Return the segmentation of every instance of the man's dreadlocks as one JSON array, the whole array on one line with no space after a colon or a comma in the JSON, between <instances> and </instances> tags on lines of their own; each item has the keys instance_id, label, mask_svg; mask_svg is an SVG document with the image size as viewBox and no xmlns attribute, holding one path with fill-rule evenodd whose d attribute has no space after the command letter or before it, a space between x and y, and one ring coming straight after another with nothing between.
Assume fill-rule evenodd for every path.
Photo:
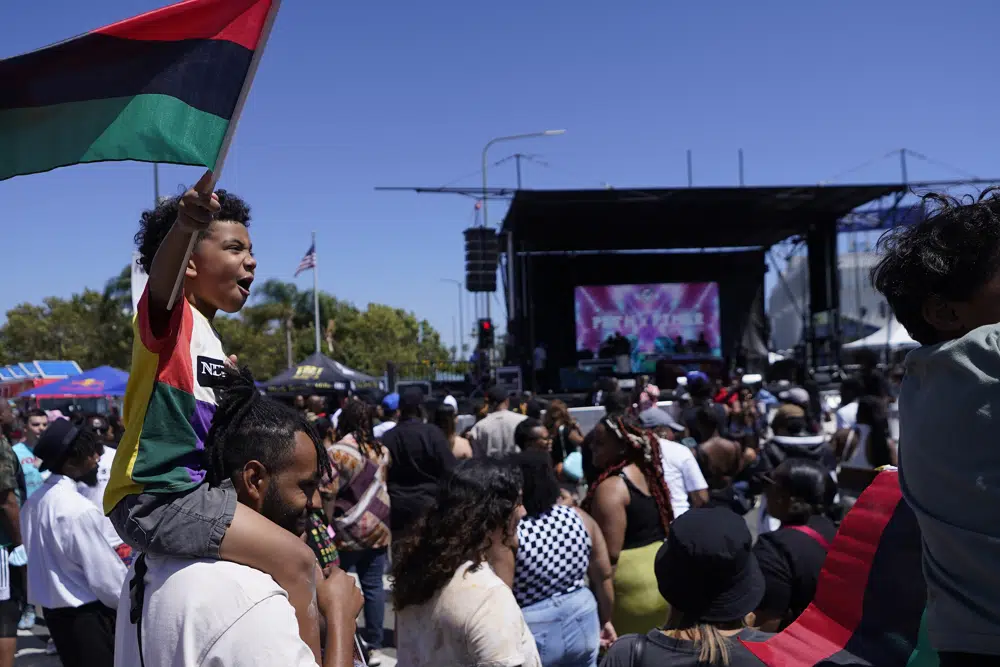
<instances>
[{"instance_id":1,"label":"man's dreadlocks","mask_svg":"<svg viewBox=\"0 0 1000 667\"><path fill-rule=\"evenodd\" d=\"M271 474L279 471L288 463L294 449L295 432L304 432L315 445L320 477L327 478L331 473L329 459L312 426L296 411L270 398L261 395L249 370L245 367L239 370L227 369L226 374L228 385L218 391L219 401L205 444L207 479L211 485L217 486L241 469L251 460L259 461Z\"/></svg>"},{"instance_id":2,"label":"man's dreadlocks","mask_svg":"<svg viewBox=\"0 0 1000 667\"><path fill-rule=\"evenodd\" d=\"M651 495L655 501L664 531L669 533L669 527L674 518L669 492L663 474L659 440L652 432L645 429L633 417L608 415L598 423L625 446L625 457L602 472L589 489L583 504L584 509L590 513L597 489L604 480L618 473L630 464L635 464L644 475Z\"/></svg>"}]
</instances>

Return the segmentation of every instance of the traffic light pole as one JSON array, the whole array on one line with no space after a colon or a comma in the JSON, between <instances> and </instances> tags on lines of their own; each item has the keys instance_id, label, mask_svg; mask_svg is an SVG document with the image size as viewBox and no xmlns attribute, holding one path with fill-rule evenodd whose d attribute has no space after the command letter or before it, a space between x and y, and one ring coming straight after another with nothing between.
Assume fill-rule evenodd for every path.
<instances>
[{"instance_id":1,"label":"traffic light pole","mask_svg":"<svg viewBox=\"0 0 1000 667\"><path fill-rule=\"evenodd\" d=\"M495 143L515 140L560 135L566 130L558 129L504 136L494 138L487 142L482 151L482 220L484 228L488 226L488 167L487 156L489 148ZM508 276L512 275L513 267L510 263L513 252L513 246L508 238ZM486 318L491 320L491 307L489 295L486 296ZM513 303L513 284L508 284L509 305ZM508 320L513 318L512 306L508 305ZM510 336L510 330L507 335Z\"/></svg>"},{"instance_id":2,"label":"traffic light pole","mask_svg":"<svg viewBox=\"0 0 1000 667\"><path fill-rule=\"evenodd\" d=\"M482 226L488 229L488 167L487 156L489 148L495 143L504 138L496 138L490 140L483 148L481 157L482 161L481 172L482 170ZM486 319L491 320L491 306L489 293L485 294L485 311Z\"/></svg>"}]
</instances>

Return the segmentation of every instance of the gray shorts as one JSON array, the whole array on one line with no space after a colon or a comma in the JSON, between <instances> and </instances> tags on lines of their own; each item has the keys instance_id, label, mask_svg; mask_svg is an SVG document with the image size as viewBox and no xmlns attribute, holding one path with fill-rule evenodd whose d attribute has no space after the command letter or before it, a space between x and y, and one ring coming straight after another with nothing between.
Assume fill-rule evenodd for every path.
<instances>
[{"instance_id":1,"label":"gray shorts","mask_svg":"<svg viewBox=\"0 0 1000 667\"><path fill-rule=\"evenodd\" d=\"M157 494L145 493L127 496L114 507L109 517L122 540L133 548L149 554L185 558L200 558L219 559L221 542L234 517L237 499L236 493L231 481L227 480L217 487L212 487L205 483L187 492L176 494Z\"/></svg>"}]
</instances>

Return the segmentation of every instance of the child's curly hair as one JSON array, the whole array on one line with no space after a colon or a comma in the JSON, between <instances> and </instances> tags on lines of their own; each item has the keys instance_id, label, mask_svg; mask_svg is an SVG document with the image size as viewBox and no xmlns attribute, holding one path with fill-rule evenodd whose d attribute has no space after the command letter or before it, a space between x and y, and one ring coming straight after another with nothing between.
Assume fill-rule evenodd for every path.
<instances>
[{"instance_id":1,"label":"child's curly hair","mask_svg":"<svg viewBox=\"0 0 1000 667\"><path fill-rule=\"evenodd\" d=\"M923 308L927 299L933 295L948 301L966 301L993 278L1000 267L1000 186L985 189L975 200L970 196L960 200L948 195L931 193L923 197L924 204L933 206L934 212L919 223L890 230L879 239L877 250L884 255L870 273L872 284L886 299L900 323L915 340L925 345L941 342L939 332L924 319Z\"/></svg>"},{"instance_id":2,"label":"child's curly hair","mask_svg":"<svg viewBox=\"0 0 1000 667\"><path fill-rule=\"evenodd\" d=\"M162 200L154 209L144 211L141 216L138 230L134 237L134 241L139 252L138 264L148 274L154 257L160 245L177 218L180 196ZM225 190L216 191L221 208L215 219L225 221L236 222L248 227L251 218L249 205L241 198ZM199 239L204 237L204 232Z\"/></svg>"}]
</instances>

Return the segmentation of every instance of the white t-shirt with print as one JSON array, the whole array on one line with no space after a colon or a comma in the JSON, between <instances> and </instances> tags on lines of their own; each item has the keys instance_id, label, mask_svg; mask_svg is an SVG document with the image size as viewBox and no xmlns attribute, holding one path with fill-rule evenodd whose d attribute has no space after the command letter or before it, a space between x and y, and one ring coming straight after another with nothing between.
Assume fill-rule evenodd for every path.
<instances>
[{"instance_id":1,"label":"white t-shirt with print","mask_svg":"<svg viewBox=\"0 0 1000 667\"><path fill-rule=\"evenodd\" d=\"M316 667L312 651L299 637L295 613L284 590L267 574L246 566L222 560L197 560L148 556L142 627L144 667L200 667L216 665L238 665L242 667ZM137 667L141 664L135 626L130 621L129 583L135 574L130 570L122 589L115 633L115 667Z\"/></svg>"},{"instance_id":2,"label":"white t-shirt with print","mask_svg":"<svg viewBox=\"0 0 1000 667\"><path fill-rule=\"evenodd\" d=\"M682 444L659 438L662 465L664 477L670 492L672 509L675 519L690 509L689 494L696 491L707 489L708 486L692 451Z\"/></svg>"},{"instance_id":3,"label":"white t-shirt with print","mask_svg":"<svg viewBox=\"0 0 1000 667\"><path fill-rule=\"evenodd\" d=\"M510 588L485 564L473 570L473 562L469 561L460 566L448 584L424 604L406 607L397 613L396 628L398 667L436 667L446 665L504 667L541 667L541 662L534 639Z\"/></svg>"}]
</instances>

